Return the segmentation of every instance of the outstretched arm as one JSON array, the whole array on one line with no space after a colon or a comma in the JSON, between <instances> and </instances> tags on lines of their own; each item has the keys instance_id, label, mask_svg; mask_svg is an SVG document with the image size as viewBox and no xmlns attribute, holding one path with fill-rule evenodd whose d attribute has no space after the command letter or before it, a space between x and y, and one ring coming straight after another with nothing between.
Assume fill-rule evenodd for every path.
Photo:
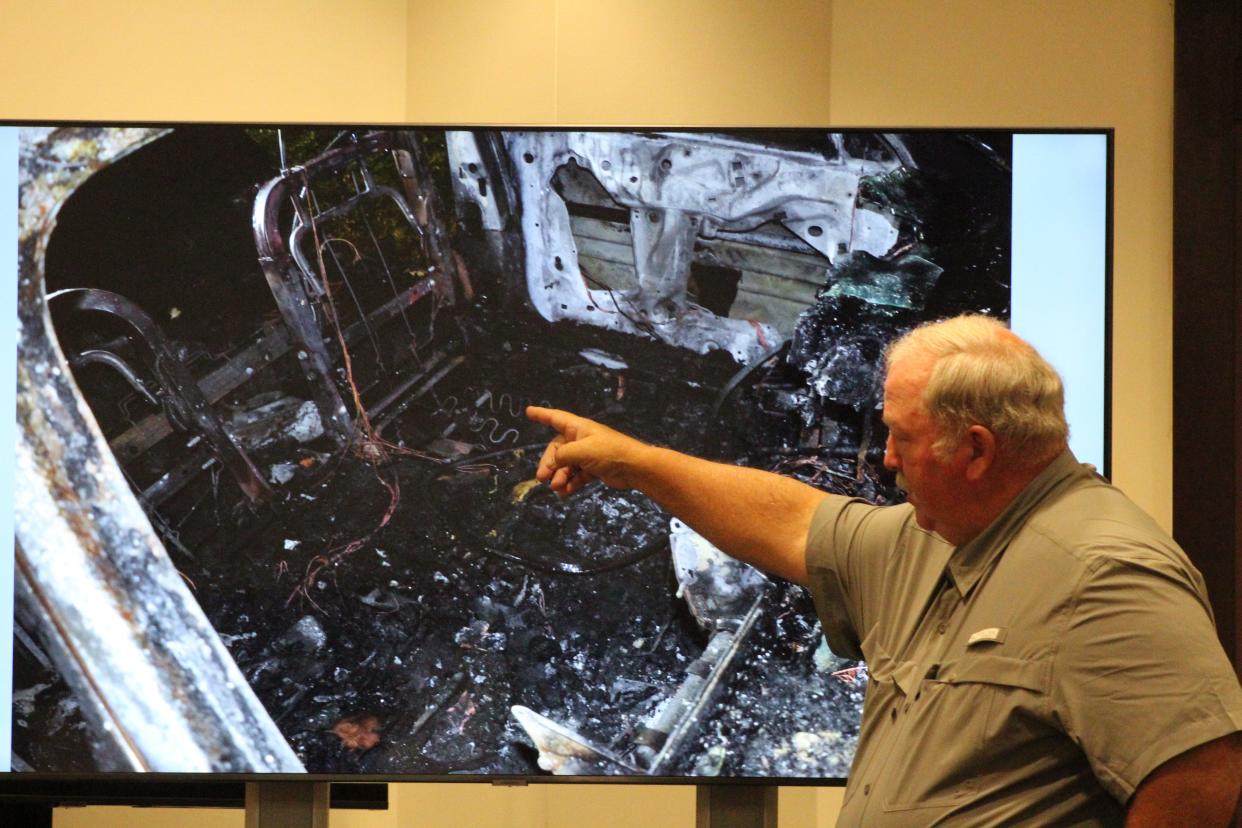
<instances>
[{"instance_id":1,"label":"outstretched arm","mask_svg":"<svg viewBox=\"0 0 1242 828\"><path fill-rule=\"evenodd\" d=\"M644 443L601 424L564 411L529 406L527 416L532 420L554 428L558 433L545 451L535 475L563 497L574 493L596 478L613 488L637 488L731 556L799 584L807 584L805 549L812 516L826 494L795 480L764 471L704 460Z\"/></svg>"}]
</instances>

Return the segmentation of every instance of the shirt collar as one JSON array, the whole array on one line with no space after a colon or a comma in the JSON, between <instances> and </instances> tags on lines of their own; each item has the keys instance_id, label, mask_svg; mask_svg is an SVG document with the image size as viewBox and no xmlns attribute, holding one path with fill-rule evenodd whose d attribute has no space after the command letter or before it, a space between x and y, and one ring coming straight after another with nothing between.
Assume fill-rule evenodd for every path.
<instances>
[{"instance_id":1,"label":"shirt collar","mask_svg":"<svg viewBox=\"0 0 1242 828\"><path fill-rule=\"evenodd\" d=\"M1058 486L1069 479L1089 472L1089 468L1080 464L1068 447L1037 475L979 535L967 543L954 549L946 566L946 572L964 599L977 581L988 569L1023 525L1031 512Z\"/></svg>"}]
</instances>

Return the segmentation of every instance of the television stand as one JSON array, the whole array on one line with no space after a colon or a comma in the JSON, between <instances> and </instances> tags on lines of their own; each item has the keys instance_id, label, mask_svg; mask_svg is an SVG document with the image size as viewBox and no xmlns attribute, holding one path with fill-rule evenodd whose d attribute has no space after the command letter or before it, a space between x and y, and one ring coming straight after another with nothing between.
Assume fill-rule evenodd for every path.
<instances>
[{"instance_id":1,"label":"television stand","mask_svg":"<svg viewBox=\"0 0 1242 828\"><path fill-rule=\"evenodd\" d=\"M777 787L773 785L749 785L727 784L723 785L698 785L696 791L696 828L777 828Z\"/></svg>"},{"instance_id":2,"label":"television stand","mask_svg":"<svg viewBox=\"0 0 1242 828\"><path fill-rule=\"evenodd\" d=\"M245 784L245 828L327 828L329 815L329 782L274 781Z\"/></svg>"},{"instance_id":3,"label":"television stand","mask_svg":"<svg viewBox=\"0 0 1242 828\"><path fill-rule=\"evenodd\" d=\"M272 781L246 784L246 828L328 828L328 783ZM699 785L696 790L696 828L777 828L777 787L770 785Z\"/></svg>"}]
</instances>

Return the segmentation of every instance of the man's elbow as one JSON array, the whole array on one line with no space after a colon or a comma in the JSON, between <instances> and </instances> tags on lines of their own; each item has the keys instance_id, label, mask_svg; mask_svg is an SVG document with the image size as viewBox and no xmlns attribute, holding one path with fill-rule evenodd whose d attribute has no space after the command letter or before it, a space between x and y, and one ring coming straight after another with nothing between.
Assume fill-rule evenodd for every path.
<instances>
[{"instance_id":1,"label":"man's elbow","mask_svg":"<svg viewBox=\"0 0 1242 828\"><path fill-rule=\"evenodd\" d=\"M809 587L809 576L805 558L805 543L786 550L782 571L778 573L787 580L804 587Z\"/></svg>"}]
</instances>

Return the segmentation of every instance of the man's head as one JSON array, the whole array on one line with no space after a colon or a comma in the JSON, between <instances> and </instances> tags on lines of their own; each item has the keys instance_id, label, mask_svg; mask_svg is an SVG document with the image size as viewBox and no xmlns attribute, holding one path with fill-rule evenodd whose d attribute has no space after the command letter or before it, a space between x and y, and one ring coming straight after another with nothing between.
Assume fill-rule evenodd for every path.
<instances>
[{"instance_id":1,"label":"man's head","mask_svg":"<svg viewBox=\"0 0 1242 828\"><path fill-rule=\"evenodd\" d=\"M995 320L981 316L963 316L917 328L890 346L886 354L885 420L890 432L884 464L897 473L922 527L935 530L952 543L963 544L988 525L1032 477L1066 447L1067 435L1061 380L1054 369L1030 346Z\"/></svg>"}]
</instances>

